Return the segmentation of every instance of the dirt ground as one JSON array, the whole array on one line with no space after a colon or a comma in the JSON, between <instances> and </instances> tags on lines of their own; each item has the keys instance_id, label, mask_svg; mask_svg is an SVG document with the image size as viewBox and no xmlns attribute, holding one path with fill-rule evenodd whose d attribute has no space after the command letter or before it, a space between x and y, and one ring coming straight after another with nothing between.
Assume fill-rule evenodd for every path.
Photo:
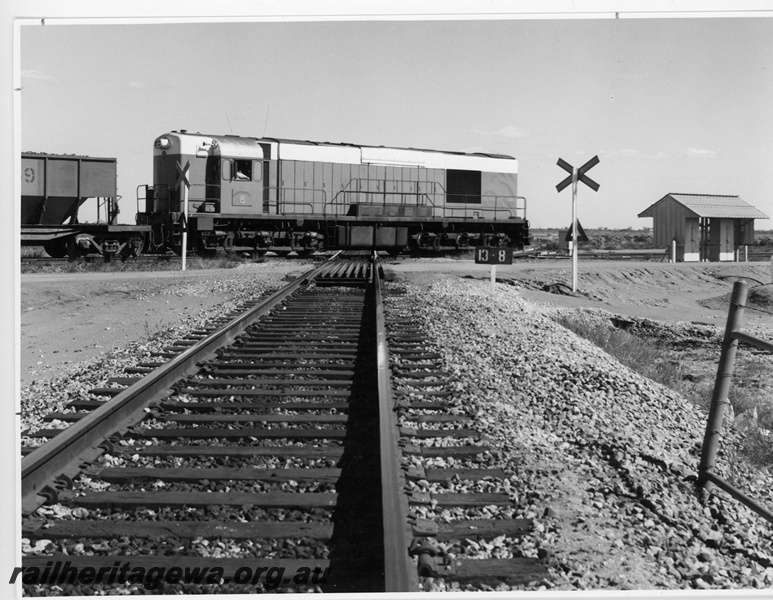
<instances>
[{"instance_id":1,"label":"dirt ground","mask_svg":"<svg viewBox=\"0 0 773 600\"><path fill-rule=\"evenodd\" d=\"M228 287L214 286L206 293L192 293L193 285L223 271L194 270L182 274L178 271L63 274L21 274L20 357L21 387L37 379L52 378L59 367L94 358L132 342L144 339L195 314L222 304L228 297ZM517 286L524 297L532 302L571 307L596 307L620 314L662 320L706 323L724 326L727 310L726 300L718 300L730 293L734 279L747 278L752 285L771 281L770 265L763 263L665 263L609 261L587 261L578 265L578 296L541 291L546 286L565 291L571 284L571 262L567 260L530 260L496 268L497 283ZM490 279L490 267L462 260L432 258L387 261L386 270L419 286L447 277ZM773 314L747 311L746 323L769 322ZM265 269L281 269L275 264L253 265L243 275ZM285 272L299 271L304 266L289 264Z\"/></svg>"},{"instance_id":2,"label":"dirt ground","mask_svg":"<svg viewBox=\"0 0 773 600\"><path fill-rule=\"evenodd\" d=\"M745 279L752 286L769 283L771 279L771 269L767 263L669 263L595 260L578 263L577 296L542 290L548 285L571 293L572 267L570 260L529 260L496 267L495 276L498 283L516 285L525 299L538 303L548 303L559 306L597 308L624 315L675 322L692 322L723 325L727 315L727 302L712 301L731 292L734 280ZM453 276L490 280L490 266L473 264L469 261L438 260L427 264L418 262L388 263L390 269L417 285L427 285L439 277ZM749 311L746 316L749 324L767 319L771 316Z\"/></svg>"},{"instance_id":3,"label":"dirt ground","mask_svg":"<svg viewBox=\"0 0 773 600\"><path fill-rule=\"evenodd\" d=\"M215 308L229 300L233 286L226 283L267 272L280 278L291 273L300 273L311 268L304 262L292 263L248 264L243 268L228 270L189 270L183 274L178 271L42 274L21 274L20 339L20 379L22 388L36 380L53 378L60 367L96 358L135 341L143 341L172 326L180 325L186 319Z\"/></svg>"}]
</instances>

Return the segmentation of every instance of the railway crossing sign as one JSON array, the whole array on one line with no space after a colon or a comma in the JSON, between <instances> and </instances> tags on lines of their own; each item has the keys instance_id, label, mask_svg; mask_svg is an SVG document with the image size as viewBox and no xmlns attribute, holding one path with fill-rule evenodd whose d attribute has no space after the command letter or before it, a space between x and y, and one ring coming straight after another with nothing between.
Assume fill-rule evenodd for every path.
<instances>
[{"instance_id":1,"label":"railway crossing sign","mask_svg":"<svg viewBox=\"0 0 773 600\"><path fill-rule=\"evenodd\" d=\"M557 192L560 192L570 184L572 185L572 227L566 238L566 241L574 240L578 241L587 241L587 237L582 230L577 219L577 184L579 180L595 191L599 190L600 185L586 175L588 171L600 162L597 155L577 169L559 157L557 165L570 174L558 184L556 186ZM578 243L572 242L572 292L577 292L577 273Z\"/></svg>"},{"instance_id":2,"label":"railway crossing sign","mask_svg":"<svg viewBox=\"0 0 773 600\"><path fill-rule=\"evenodd\" d=\"M585 175L587 171L600 162L599 156L594 156L577 170L577 180L583 182L596 192L600 188L599 184ZM568 163L562 159L560 157L557 164L570 174L556 186L558 192L562 191L566 187L573 182L574 168Z\"/></svg>"},{"instance_id":3,"label":"railway crossing sign","mask_svg":"<svg viewBox=\"0 0 773 600\"><path fill-rule=\"evenodd\" d=\"M187 246L188 220L188 203L189 189L191 184L188 178L188 172L190 168L190 161L188 160L184 167L177 160L176 165L178 173L178 178L175 185L175 189L179 189L181 183L183 186L183 196L182 201L183 209L179 221L181 225L182 238L181 259L181 270L186 271Z\"/></svg>"},{"instance_id":4,"label":"railway crossing sign","mask_svg":"<svg viewBox=\"0 0 773 600\"><path fill-rule=\"evenodd\" d=\"M182 167L179 161L176 162L176 166L178 173L178 177L175 186L175 190L179 189L181 183L183 183L186 188L190 188L190 181L188 178L188 172L190 168L190 162L189 159L186 163L185 167Z\"/></svg>"}]
</instances>

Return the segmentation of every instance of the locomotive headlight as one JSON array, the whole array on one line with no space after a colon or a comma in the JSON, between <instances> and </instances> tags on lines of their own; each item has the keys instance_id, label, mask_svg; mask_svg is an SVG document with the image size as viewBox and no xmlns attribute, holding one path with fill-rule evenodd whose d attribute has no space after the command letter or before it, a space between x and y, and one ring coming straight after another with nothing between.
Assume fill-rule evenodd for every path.
<instances>
[{"instance_id":1,"label":"locomotive headlight","mask_svg":"<svg viewBox=\"0 0 773 600\"><path fill-rule=\"evenodd\" d=\"M155 148L158 149L166 149L170 147L171 143L169 139L165 138L161 137L163 138L158 138L155 142Z\"/></svg>"}]
</instances>

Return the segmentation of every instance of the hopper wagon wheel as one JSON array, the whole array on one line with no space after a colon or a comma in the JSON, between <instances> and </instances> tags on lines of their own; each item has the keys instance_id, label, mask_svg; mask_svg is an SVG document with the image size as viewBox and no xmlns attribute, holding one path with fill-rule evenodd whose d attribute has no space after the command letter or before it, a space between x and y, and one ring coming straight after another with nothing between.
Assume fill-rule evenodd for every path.
<instances>
[{"instance_id":1,"label":"hopper wagon wheel","mask_svg":"<svg viewBox=\"0 0 773 600\"><path fill-rule=\"evenodd\" d=\"M53 258L62 258L67 257L70 252L70 247L74 241L70 238L57 238L45 242L43 247L47 254Z\"/></svg>"},{"instance_id":2,"label":"hopper wagon wheel","mask_svg":"<svg viewBox=\"0 0 773 600\"><path fill-rule=\"evenodd\" d=\"M302 249L296 250L296 254L300 257L304 258L309 257L314 254L315 250L316 249L310 249L306 248L308 249Z\"/></svg>"},{"instance_id":3,"label":"hopper wagon wheel","mask_svg":"<svg viewBox=\"0 0 773 600\"><path fill-rule=\"evenodd\" d=\"M274 251L276 255L283 258L288 256L290 253L290 251L285 251L287 250L278 251L276 250Z\"/></svg>"}]
</instances>

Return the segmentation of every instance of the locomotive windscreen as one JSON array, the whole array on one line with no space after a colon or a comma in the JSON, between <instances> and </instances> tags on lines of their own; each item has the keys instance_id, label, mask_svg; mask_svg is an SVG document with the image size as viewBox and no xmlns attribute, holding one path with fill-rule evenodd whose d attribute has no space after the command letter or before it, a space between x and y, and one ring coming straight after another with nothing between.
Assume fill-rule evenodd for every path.
<instances>
[{"instance_id":1,"label":"locomotive windscreen","mask_svg":"<svg viewBox=\"0 0 773 600\"><path fill-rule=\"evenodd\" d=\"M446 189L447 194L446 201L452 203L481 204L481 173L478 171L454 170L447 170Z\"/></svg>"}]
</instances>

